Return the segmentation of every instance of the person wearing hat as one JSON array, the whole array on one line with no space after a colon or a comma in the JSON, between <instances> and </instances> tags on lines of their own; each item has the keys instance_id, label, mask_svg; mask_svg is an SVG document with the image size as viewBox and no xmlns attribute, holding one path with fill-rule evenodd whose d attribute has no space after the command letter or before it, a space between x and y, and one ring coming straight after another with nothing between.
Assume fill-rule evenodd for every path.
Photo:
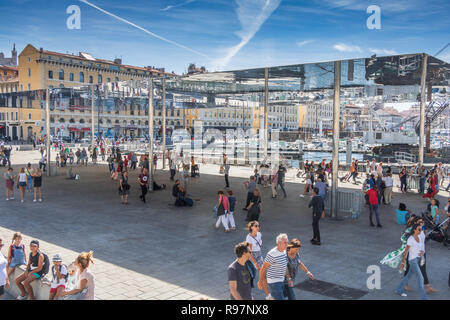
<instances>
[{"instance_id":1,"label":"person wearing hat","mask_svg":"<svg viewBox=\"0 0 450 320\"><path fill-rule=\"evenodd\" d=\"M21 294L17 297L17 300L24 300L28 297L30 301L31 300L35 300L33 290L31 286L31 282L41 277L43 273L44 259L44 255L39 252L39 240L32 240L30 243L30 252L27 266L25 272L14 280Z\"/></svg>"},{"instance_id":2,"label":"person wearing hat","mask_svg":"<svg viewBox=\"0 0 450 320\"><path fill-rule=\"evenodd\" d=\"M49 295L49 300L54 300L56 295L56 299L62 296L62 292L66 291L65 290L67 277L68 277L68 270L66 265L62 264L62 260L61 255L57 253L53 256L52 260L53 264L52 269L52 278L50 290Z\"/></svg>"},{"instance_id":3,"label":"person wearing hat","mask_svg":"<svg viewBox=\"0 0 450 320\"><path fill-rule=\"evenodd\" d=\"M289 274L285 276L284 288L285 294L289 300L296 300L295 294L293 290L293 283L297 274L298 267L305 272L311 280L314 280L314 276L307 268L303 263L300 258L299 251L302 245L300 240L294 238L290 242L287 247L287 254L288 262L287 266Z\"/></svg>"}]
</instances>

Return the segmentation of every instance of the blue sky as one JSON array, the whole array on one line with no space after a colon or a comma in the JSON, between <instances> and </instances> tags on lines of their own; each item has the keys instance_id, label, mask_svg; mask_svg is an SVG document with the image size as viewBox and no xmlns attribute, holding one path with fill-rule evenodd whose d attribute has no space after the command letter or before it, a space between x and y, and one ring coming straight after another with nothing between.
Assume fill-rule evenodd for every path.
<instances>
[{"instance_id":1,"label":"blue sky","mask_svg":"<svg viewBox=\"0 0 450 320\"><path fill-rule=\"evenodd\" d=\"M160 37L155 37L96 9L80 0L0 0L0 50L8 56L14 41L19 52L29 43L48 50L71 53L88 52L97 58L112 59L122 57L123 63L141 66L152 65L180 73L185 71L189 63L204 65L210 70L227 70L323 61L348 58L367 57L375 53L381 55L423 52L434 54L450 41L450 2L446 0L310 0L306 1L294 0L138 0L130 1L108 0L86 0L93 5L133 23ZM374 4L381 8L381 30L370 30L366 27L367 7ZM67 15L66 8L74 4L81 8L81 30L69 30L66 26ZM450 47L438 57L450 62Z\"/></svg>"}]
</instances>

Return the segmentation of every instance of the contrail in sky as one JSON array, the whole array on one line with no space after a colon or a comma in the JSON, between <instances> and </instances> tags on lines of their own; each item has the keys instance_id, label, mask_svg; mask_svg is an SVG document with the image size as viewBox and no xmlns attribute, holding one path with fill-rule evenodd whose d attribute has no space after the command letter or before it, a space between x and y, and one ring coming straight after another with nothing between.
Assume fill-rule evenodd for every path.
<instances>
[{"instance_id":1,"label":"contrail in sky","mask_svg":"<svg viewBox=\"0 0 450 320\"><path fill-rule=\"evenodd\" d=\"M148 34L161 40L176 46L194 53L204 57L210 59L208 56L200 52L170 40L156 34L131 22L127 20L113 14L91 3L86 0L79 0L79 1L84 3L116 19L126 23Z\"/></svg>"}]
</instances>

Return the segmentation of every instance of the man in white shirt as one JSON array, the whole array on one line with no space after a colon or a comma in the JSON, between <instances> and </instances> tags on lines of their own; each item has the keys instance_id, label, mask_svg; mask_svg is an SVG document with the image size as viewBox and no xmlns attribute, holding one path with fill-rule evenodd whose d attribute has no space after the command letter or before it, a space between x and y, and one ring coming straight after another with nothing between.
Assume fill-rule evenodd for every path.
<instances>
[{"instance_id":1,"label":"man in white shirt","mask_svg":"<svg viewBox=\"0 0 450 320\"><path fill-rule=\"evenodd\" d=\"M390 204L392 199L393 180L392 175L391 173L388 173L387 176L382 178L385 184L384 194L385 204Z\"/></svg>"},{"instance_id":2,"label":"man in white shirt","mask_svg":"<svg viewBox=\"0 0 450 320\"><path fill-rule=\"evenodd\" d=\"M290 280L289 272L287 266L288 261L286 251L288 244L288 238L286 234L281 234L276 237L277 246L275 247L267 253L264 263L260 270L260 278L258 282L258 288L261 290L268 286L270 293L266 298L268 300L283 300L286 298L283 290L284 284L284 279Z\"/></svg>"}]
</instances>

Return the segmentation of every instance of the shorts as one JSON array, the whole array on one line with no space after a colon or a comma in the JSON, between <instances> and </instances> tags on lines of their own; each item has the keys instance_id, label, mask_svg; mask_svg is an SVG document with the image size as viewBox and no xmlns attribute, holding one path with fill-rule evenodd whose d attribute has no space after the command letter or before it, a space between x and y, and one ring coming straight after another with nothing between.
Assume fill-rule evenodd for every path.
<instances>
[{"instance_id":1,"label":"shorts","mask_svg":"<svg viewBox=\"0 0 450 320\"><path fill-rule=\"evenodd\" d=\"M26 187L26 182L19 182L19 187Z\"/></svg>"},{"instance_id":2,"label":"shorts","mask_svg":"<svg viewBox=\"0 0 450 320\"><path fill-rule=\"evenodd\" d=\"M258 267L262 267L262 266L264 263L263 257L262 256L261 251L252 251L252 255L258 265Z\"/></svg>"},{"instance_id":3,"label":"shorts","mask_svg":"<svg viewBox=\"0 0 450 320\"><path fill-rule=\"evenodd\" d=\"M25 265L26 264L21 262L17 262L15 261L13 259L9 265L9 268L14 268L21 265Z\"/></svg>"},{"instance_id":4,"label":"shorts","mask_svg":"<svg viewBox=\"0 0 450 320\"><path fill-rule=\"evenodd\" d=\"M36 279L38 279L42 276L40 274L36 273L32 273L32 275L34 275Z\"/></svg>"},{"instance_id":5,"label":"shorts","mask_svg":"<svg viewBox=\"0 0 450 320\"><path fill-rule=\"evenodd\" d=\"M61 287L65 289L65 285L59 285L55 288L50 288L50 293L56 293L59 288Z\"/></svg>"}]
</instances>

